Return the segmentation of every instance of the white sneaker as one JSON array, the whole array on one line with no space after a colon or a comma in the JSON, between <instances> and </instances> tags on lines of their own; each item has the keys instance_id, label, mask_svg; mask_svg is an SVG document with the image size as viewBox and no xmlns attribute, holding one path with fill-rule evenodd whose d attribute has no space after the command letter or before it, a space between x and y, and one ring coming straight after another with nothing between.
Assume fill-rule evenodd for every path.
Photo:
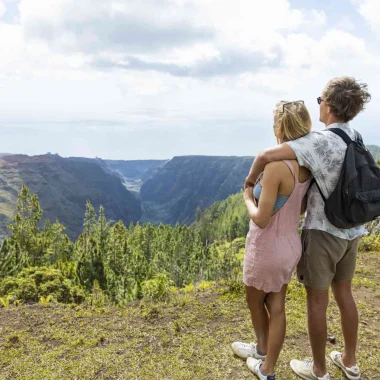
<instances>
[{"instance_id":1,"label":"white sneaker","mask_svg":"<svg viewBox=\"0 0 380 380\"><path fill-rule=\"evenodd\" d=\"M254 342L247 344L248 343L237 342L233 342L231 346L233 352L238 356L243 359L246 359L250 357L257 358L255 359L265 360L266 356L260 355L258 354L257 350L257 346Z\"/></svg>"},{"instance_id":2,"label":"white sneaker","mask_svg":"<svg viewBox=\"0 0 380 380\"><path fill-rule=\"evenodd\" d=\"M332 352L331 352L330 356L334 364L340 368L344 373L347 378L351 380L359 380L361 376L359 368L357 365L350 367L345 367L342 361L342 355L340 352L334 351Z\"/></svg>"},{"instance_id":3,"label":"white sneaker","mask_svg":"<svg viewBox=\"0 0 380 380\"><path fill-rule=\"evenodd\" d=\"M293 371L300 377L305 380L330 380L330 376L328 373L322 377L318 377L314 374L313 367L313 361L310 359L304 361L294 360L290 361L290 365Z\"/></svg>"},{"instance_id":4,"label":"white sneaker","mask_svg":"<svg viewBox=\"0 0 380 380\"><path fill-rule=\"evenodd\" d=\"M247 360L247 365L250 371L251 371L261 380L275 380L275 375L265 375L261 372L260 368L263 362L262 360L257 359L250 357Z\"/></svg>"}]
</instances>

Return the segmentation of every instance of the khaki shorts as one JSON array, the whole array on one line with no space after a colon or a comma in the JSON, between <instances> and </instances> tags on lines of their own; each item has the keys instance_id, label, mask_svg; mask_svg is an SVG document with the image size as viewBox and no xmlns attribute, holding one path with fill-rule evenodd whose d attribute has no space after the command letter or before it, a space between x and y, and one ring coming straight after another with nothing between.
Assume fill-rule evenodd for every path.
<instances>
[{"instance_id":1,"label":"khaki shorts","mask_svg":"<svg viewBox=\"0 0 380 380\"><path fill-rule=\"evenodd\" d=\"M334 279L336 281L352 280L354 276L359 243L360 237L350 241L336 237L326 232L318 230L302 230L302 256L297 268L297 274L299 281L313 289L318 290L327 290Z\"/></svg>"}]
</instances>

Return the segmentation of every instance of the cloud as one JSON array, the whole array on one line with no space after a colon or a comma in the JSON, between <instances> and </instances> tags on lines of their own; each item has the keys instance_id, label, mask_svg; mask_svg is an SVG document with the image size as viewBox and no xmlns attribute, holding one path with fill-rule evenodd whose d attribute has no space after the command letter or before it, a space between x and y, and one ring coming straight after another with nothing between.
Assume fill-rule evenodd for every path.
<instances>
[{"instance_id":1,"label":"cloud","mask_svg":"<svg viewBox=\"0 0 380 380\"><path fill-rule=\"evenodd\" d=\"M6 11L6 6L4 2L5 1L0 0L0 20L5 13Z\"/></svg>"},{"instance_id":2,"label":"cloud","mask_svg":"<svg viewBox=\"0 0 380 380\"><path fill-rule=\"evenodd\" d=\"M242 73L255 71L263 67L278 66L280 63L281 48L277 46L277 51L273 48L273 54L269 57L261 51L256 52L254 51L247 52L236 50L225 51L211 58L205 58L197 61L187 66L173 63L165 63L157 61L149 61L131 56L125 58L121 61L116 62L100 59L93 62L95 67L101 69L111 69L115 68L128 70L153 71L168 73L174 76L183 77L199 77L197 78L229 75L233 75Z\"/></svg>"},{"instance_id":3,"label":"cloud","mask_svg":"<svg viewBox=\"0 0 380 380\"><path fill-rule=\"evenodd\" d=\"M234 2L222 2L215 0L146 0L143 4L138 0L51 0L48 8L40 0L21 0L20 7L21 21L25 37L29 41L37 40L47 44L55 53L80 54L98 70L120 69L138 71L145 71L149 70L167 73L180 77L211 77L223 75L233 75L259 69L266 66L281 65L281 43L284 34L294 32L308 26L319 27L325 25L326 17L323 11L292 9L288 0L268 0L264 2L256 0L241 0Z\"/></svg>"},{"instance_id":4,"label":"cloud","mask_svg":"<svg viewBox=\"0 0 380 380\"><path fill-rule=\"evenodd\" d=\"M144 1L144 5L138 0L123 1L105 0L51 0L48 7L42 2L38 0L21 0L20 6L21 18L28 39L39 39L45 41L55 50L60 50L90 53L98 53L107 51L118 52L139 53L149 51L153 52L164 48L185 45L195 40L211 39L212 35L211 29L204 25L198 25L193 19L195 10L191 5L183 6L172 0L150 0Z\"/></svg>"},{"instance_id":5,"label":"cloud","mask_svg":"<svg viewBox=\"0 0 380 380\"><path fill-rule=\"evenodd\" d=\"M296 9L288 0L239 0L235 1L203 0L80 0L51 0L48 6L39 0L20 0L18 23L12 24L0 22L0 101L3 106L0 112L0 120L19 119L26 122L30 120L116 120L134 127L172 125L180 128L201 127L211 117L210 124L242 117L246 120L270 118L273 104L280 98L307 98L309 93L313 103L328 79L338 75L353 75L370 82L370 90L375 94L380 85L376 79L380 60L377 52L370 52L365 36L357 37L354 32L343 31L337 24L327 24L325 13L318 9ZM367 114L378 111L369 105ZM99 129L109 127L96 124ZM358 21L351 14L352 22ZM169 112L173 107L177 112Z\"/></svg>"},{"instance_id":6,"label":"cloud","mask_svg":"<svg viewBox=\"0 0 380 380\"><path fill-rule=\"evenodd\" d=\"M380 35L380 2L377 0L356 0L355 3L359 6L359 10L360 14L364 17L374 31Z\"/></svg>"}]
</instances>

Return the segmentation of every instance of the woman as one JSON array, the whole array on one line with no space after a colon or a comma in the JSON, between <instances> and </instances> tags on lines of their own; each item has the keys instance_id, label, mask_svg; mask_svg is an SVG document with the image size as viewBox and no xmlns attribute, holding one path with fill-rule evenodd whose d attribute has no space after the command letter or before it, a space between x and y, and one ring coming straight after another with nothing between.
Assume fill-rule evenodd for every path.
<instances>
[{"instance_id":1,"label":"woman","mask_svg":"<svg viewBox=\"0 0 380 380\"><path fill-rule=\"evenodd\" d=\"M261 380L275 380L274 369L285 338L286 323L285 312L285 300L287 285L290 281L294 269L301 257L301 241L298 233L299 215L305 210L306 202L305 196L310 184L310 173L306 168L300 167L296 160L274 162L268 164L254 187L247 188L244 193L244 200L250 216L250 226L246 241L246 247L244 260L243 279L246 289L247 302L251 313L252 324L256 334L257 344L236 342L232 343L232 349L235 354L247 360L248 367ZM307 109L302 101L287 102L283 101L278 103L274 113L274 131L278 144L299 138L309 133L311 129L311 120Z\"/></svg>"}]
</instances>

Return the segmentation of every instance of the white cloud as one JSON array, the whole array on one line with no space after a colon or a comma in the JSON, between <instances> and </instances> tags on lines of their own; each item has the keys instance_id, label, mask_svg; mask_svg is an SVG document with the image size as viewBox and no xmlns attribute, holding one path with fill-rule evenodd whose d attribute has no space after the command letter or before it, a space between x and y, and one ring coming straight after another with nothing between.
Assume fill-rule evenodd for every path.
<instances>
[{"instance_id":1,"label":"white cloud","mask_svg":"<svg viewBox=\"0 0 380 380\"><path fill-rule=\"evenodd\" d=\"M377 0L356 0L355 2L358 4L360 13L367 21L370 25L372 29L380 35L380 2Z\"/></svg>"},{"instance_id":2,"label":"white cloud","mask_svg":"<svg viewBox=\"0 0 380 380\"><path fill-rule=\"evenodd\" d=\"M100 69L122 68L132 70L155 70L181 76L192 76L196 77L235 74L279 63L283 33L294 32L305 26L319 27L325 24L326 16L322 11L292 9L288 0L241 0L234 2L221 2L217 0L173 0L145 1L143 7L139 0L84 0L80 2L72 0L51 0L48 8L40 0L21 0L20 6L21 22L27 41L39 40L49 45L53 51L84 54Z\"/></svg>"},{"instance_id":3,"label":"white cloud","mask_svg":"<svg viewBox=\"0 0 380 380\"><path fill-rule=\"evenodd\" d=\"M203 0L89 0L50 0L48 6L40 0L20 0L20 24L0 24L0 119L45 120L111 120L118 122L117 130L124 130L155 129L169 126L173 129L196 128L200 129L218 125L250 124L249 120L270 121L272 108L278 99L304 98L316 113L315 100L329 78L339 75L352 75L369 82L370 90L375 96L380 84L376 78L380 65L380 58L367 47L367 38L355 36L355 27L327 23L325 13L319 9L295 9L288 0L239 0L235 1ZM371 104L365 114L379 118L378 112ZM110 126L98 125L98 130L105 130ZM362 0L362 5L370 2ZM355 16L350 16L355 24Z\"/></svg>"},{"instance_id":4,"label":"white cloud","mask_svg":"<svg viewBox=\"0 0 380 380\"><path fill-rule=\"evenodd\" d=\"M4 2L1 0L0 1L0 20L1 18L4 14L6 10L6 6Z\"/></svg>"}]
</instances>

